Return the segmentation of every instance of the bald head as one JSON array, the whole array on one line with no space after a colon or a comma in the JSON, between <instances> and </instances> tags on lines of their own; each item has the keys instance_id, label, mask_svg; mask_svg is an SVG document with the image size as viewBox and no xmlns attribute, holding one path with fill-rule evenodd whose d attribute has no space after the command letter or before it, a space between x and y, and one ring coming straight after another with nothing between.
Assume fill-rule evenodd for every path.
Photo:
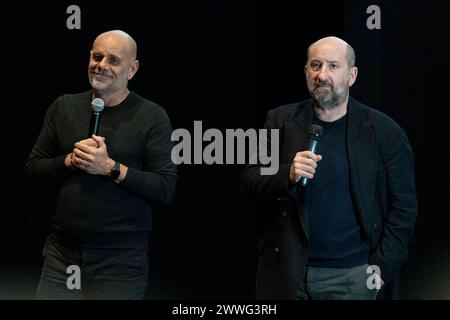
<instances>
[{"instance_id":1,"label":"bald head","mask_svg":"<svg viewBox=\"0 0 450 320\"><path fill-rule=\"evenodd\" d=\"M121 43L124 47L125 50L129 56L130 60L135 60L137 56L137 45L135 41L130 35L123 31L119 30L111 30L113 31L108 31L101 34L95 39L94 44L97 42L105 40L111 40L115 42L116 43Z\"/></svg>"},{"instance_id":2,"label":"bald head","mask_svg":"<svg viewBox=\"0 0 450 320\"><path fill-rule=\"evenodd\" d=\"M88 69L90 82L92 87L97 95L103 98L107 97L110 103L119 103L128 93L128 83L135 75L139 67L139 62L136 58L137 45L133 38L123 31L117 30L101 33L94 41L91 52Z\"/></svg>"},{"instance_id":3,"label":"bald head","mask_svg":"<svg viewBox=\"0 0 450 320\"><path fill-rule=\"evenodd\" d=\"M333 48L337 50L344 50L347 62L349 68L355 67L355 53L352 47L348 43L341 39L333 36L329 36L321 39L313 43L308 47L307 54L307 62L309 59L311 50L317 47L322 46L327 46Z\"/></svg>"}]
</instances>

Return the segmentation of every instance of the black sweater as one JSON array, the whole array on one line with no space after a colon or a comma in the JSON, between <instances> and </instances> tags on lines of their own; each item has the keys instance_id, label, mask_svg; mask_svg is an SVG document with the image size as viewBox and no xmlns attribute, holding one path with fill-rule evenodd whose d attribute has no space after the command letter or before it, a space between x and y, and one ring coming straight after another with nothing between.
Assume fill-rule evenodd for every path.
<instances>
[{"instance_id":1,"label":"black sweater","mask_svg":"<svg viewBox=\"0 0 450 320\"><path fill-rule=\"evenodd\" d=\"M176 167L171 160L172 143L171 138L172 129L167 115L161 107L131 92L121 104L113 107L106 107L102 112L98 135L105 137L109 157L127 166L128 170L126 177L120 184L98 175L91 175L79 170L73 171L64 166L64 158L74 149L74 143L87 138L91 114L92 91L79 94L60 96L48 109L41 132L26 163L26 173L28 181L33 187L44 186L57 186L57 191L54 212L54 229L75 243L88 247L146 247L146 236L151 227L151 203L168 203L173 196L177 178Z\"/></svg>"},{"instance_id":2,"label":"black sweater","mask_svg":"<svg viewBox=\"0 0 450 320\"><path fill-rule=\"evenodd\" d=\"M351 196L348 158L346 142L346 127L347 115L333 122L326 122L314 117L312 122L323 127L323 137L318 145L316 153L322 155L323 159L318 164L314 177L309 186L310 190L310 199L305 206L309 205L308 216L309 239L310 243L308 264L317 267L342 268L349 268L368 263L369 246L362 238L362 234L353 205Z\"/></svg>"}]
</instances>

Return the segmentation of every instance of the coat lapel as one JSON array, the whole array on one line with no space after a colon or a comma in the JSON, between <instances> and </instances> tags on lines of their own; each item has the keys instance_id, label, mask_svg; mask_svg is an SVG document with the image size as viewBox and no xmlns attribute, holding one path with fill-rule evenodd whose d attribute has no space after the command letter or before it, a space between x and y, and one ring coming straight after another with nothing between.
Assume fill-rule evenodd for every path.
<instances>
[{"instance_id":1,"label":"coat lapel","mask_svg":"<svg viewBox=\"0 0 450 320\"><path fill-rule=\"evenodd\" d=\"M293 118L286 119L284 123L284 141L281 154L284 159L280 159L285 163L291 163L296 153L305 150L308 146L308 140L309 138L308 133L312 123L313 117L313 105L312 100L305 105L299 111ZM298 197L299 195L298 184L290 193L293 197L298 214L295 218L299 224L299 229L296 230L300 236L304 236L306 241L308 241L308 228L305 219L306 212L304 212L304 208L300 208L300 203ZM305 197L304 191L300 196Z\"/></svg>"},{"instance_id":2,"label":"coat lapel","mask_svg":"<svg viewBox=\"0 0 450 320\"><path fill-rule=\"evenodd\" d=\"M348 156L350 180L350 189L356 212L366 232L368 229L368 216L372 207L371 205L375 189L375 183L377 168L376 138L373 123L369 121L368 117L362 108L355 100L350 97L348 105L348 123L347 134Z\"/></svg>"},{"instance_id":3,"label":"coat lapel","mask_svg":"<svg viewBox=\"0 0 450 320\"><path fill-rule=\"evenodd\" d=\"M284 141L286 142L283 147L283 151L282 155L286 163L291 163L296 153L303 150L307 149L308 139L308 133L312 123L313 115L313 105L312 101L306 104L292 119L286 119L284 125Z\"/></svg>"}]
</instances>

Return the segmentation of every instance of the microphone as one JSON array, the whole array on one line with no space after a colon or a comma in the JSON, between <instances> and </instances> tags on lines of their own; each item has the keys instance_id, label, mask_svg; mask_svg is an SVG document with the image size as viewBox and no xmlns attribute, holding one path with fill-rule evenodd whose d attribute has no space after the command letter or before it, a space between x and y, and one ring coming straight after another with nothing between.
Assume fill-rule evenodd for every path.
<instances>
[{"instance_id":1,"label":"microphone","mask_svg":"<svg viewBox=\"0 0 450 320\"><path fill-rule=\"evenodd\" d=\"M91 104L92 112L91 116L89 132L88 137L92 137L92 135L97 135L99 127L101 111L103 111L104 107L104 101L100 98L96 98L92 100Z\"/></svg>"},{"instance_id":2,"label":"microphone","mask_svg":"<svg viewBox=\"0 0 450 320\"><path fill-rule=\"evenodd\" d=\"M321 139L323 134L323 128L319 125L317 125L313 124L309 133L309 146L307 150L312 152L315 153L317 148L318 143ZM307 186L308 180L306 177L302 177L300 182L303 187Z\"/></svg>"}]
</instances>

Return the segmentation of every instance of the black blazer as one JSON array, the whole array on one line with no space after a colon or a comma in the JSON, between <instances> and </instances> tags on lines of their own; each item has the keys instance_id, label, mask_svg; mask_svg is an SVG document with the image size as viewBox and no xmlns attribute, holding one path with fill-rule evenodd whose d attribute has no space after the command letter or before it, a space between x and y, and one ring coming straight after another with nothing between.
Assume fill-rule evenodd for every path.
<instances>
[{"instance_id":1,"label":"black blazer","mask_svg":"<svg viewBox=\"0 0 450 320\"><path fill-rule=\"evenodd\" d=\"M404 130L386 115L367 106L350 97L348 104L347 146L349 165L351 196L360 226L370 248L369 264L379 266L385 285L382 290L384 297L393 298L398 297L398 277L400 268L408 256L408 244L412 235L417 215L417 204L415 186L413 153ZM275 175L269 176L260 175L260 165L247 165L241 175L241 186L243 194L258 198L261 205L258 211L263 222L263 232L257 244L259 257L256 286L256 298L261 299L295 299L296 292L304 271L308 255L308 232L303 217L306 213L300 204L299 197L308 197L308 188L303 190L289 184L289 173L292 160L297 152L306 150L308 142L308 133L313 117L313 104L312 99L279 107L268 112L265 129L279 129L279 170Z\"/></svg>"}]
</instances>

